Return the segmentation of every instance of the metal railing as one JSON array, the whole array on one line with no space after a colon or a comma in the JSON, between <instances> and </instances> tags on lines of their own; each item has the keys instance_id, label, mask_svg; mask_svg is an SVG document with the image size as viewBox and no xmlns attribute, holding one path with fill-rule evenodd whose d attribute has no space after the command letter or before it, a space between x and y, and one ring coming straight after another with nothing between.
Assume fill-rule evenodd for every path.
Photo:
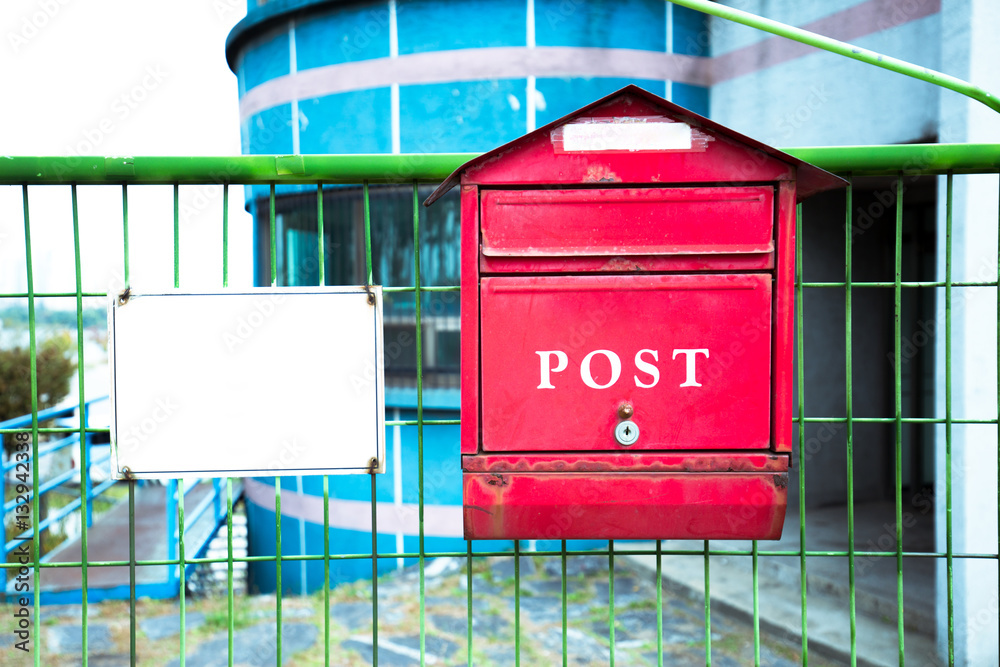
<instances>
[{"instance_id":1,"label":"metal railing","mask_svg":"<svg viewBox=\"0 0 1000 667\"><path fill-rule=\"evenodd\" d=\"M187 535L191 528L211 510L212 524L217 525L228 517L222 506L222 483L220 478L209 480L197 480L185 489L184 480L171 479L167 481L166 488L167 561L179 561L179 552L185 541L180 535ZM185 516L183 509L184 501L195 488L198 483L204 481L212 484L212 491L198 503L189 516ZM172 589L178 585L178 571L171 566L168 570L168 587ZM189 576L196 564L191 563L186 568L185 575Z\"/></svg>"},{"instance_id":2,"label":"metal railing","mask_svg":"<svg viewBox=\"0 0 1000 667\"><path fill-rule=\"evenodd\" d=\"M81 445L80 471L70 469L57 474L38 485L31 485L16 478L16 472L21 468L27 473L26 459L13 455L0 466L0 497L4 498L3 517L13 514L17 522L18 510L34 499L56 490L76 476L80 476L81 492L79 496L31 528L16 526L21 532L8 541L6 533L6 521L3 525L4 533L0 543L0 562L6 562L9 551L20 542L33 538L34 531L44 532L73 512L82 508L89 528L93 524L93 501L114 485L114 479L106 479L94 487L91 469L96 465L109 465L110 451L96 462L91 456L93 432L88 430L91 405L108 400L108 396L85 401L80 405L58 406L37 412L37 416L30 414L0 422L0 452L3 452L4 435L21 432L34 421L38 423L55 422L54 426L39 428L39 432L63 436L38 447L38 461L76 444ZM81 416L79 429L66 426L64 420L77 414L79 408ZM6 568L0 577L0 592L6 591ZM7 487L12 486L16 496L12 500L6 501ZM8 480L8 473L15 471L14 483Z\"/></svg>"},{"instance_id":3,"label":"metal railing","mask_svg":"<svg viewBox=\"0 0 1000 667\"><path fill-rule=\"evenodd\" d=\"M39 498L52 491L66 493L65 484L81 478L80 495L38 522L37 529L41 535L77 510L86 520L86 528L92 528L94 520L93 501L114 486L117 480L110 478L110 448L96 458L92 455L94 435L107 430L91 427L90 416L92 405L109 400L107 395L83 402L83 441L79 429L66 424L67 419L77 415L79 407L75 404L58 406L40 411L37 416L39 422L53 425L38 428L41 434L65 435L53 441L44 442L38 449L38 461L75 445L81 445L80 470L71 468L54 474L41 482L38 491ZM179 544L183 541L178 530L178 492L187 498L202 480L212 485L212 491L200 500L185 522L187 534L202 517L208 515L215 526L226 518L222 506L222 485L220 479L205 480L195 479L183 489L184 481L172 479L166 482L166 546L168 560L177 559ZM20 543L33 539L35 527L22 526L18 515L27 514L35 495L34 485L16 478L16 471L21 470L28 475L28 458L20 458L15 451L0 466L0 490L6 498L8 488L14 489L15 497L3 504L3 518L14 517L16 529L21 530L8 540L6 521L0 547L0 563L6 563L10 551ZM32 425L33 415L29 414L0 422L0 452L5 434L22 433ZM179 576L175 568L168 568L168 587L176 588ZM94 466L104 466L105 478L94 486ZM7 568L0 570L0 594L6 595ZM50 549L40 560L44 563L50 560L54 552ZM190 564L185 574L190 575L194 565Z\"/></svg>"},{"instance_id":4,"label":"metal railing","mask_svg":"<svg viewBox=\"0 0 1000 667\"><path fill-rule=\"evenodd\" d=\"M719 558L748 559L752 564L754 662L760 665L762 616L759 600L761 562L789 556L798 560L801 591L801 661L806 665L810 654L807 577L810 563L829 558L845 558L848 568L851 663L859 661L856 577L859 561L886 559L896 566L896 620L900 665L906 660L903 585L904 562L914 559L938 560L944 565L948 632L944 654L954 662L954 566L959 561L998 561L998 552L958 552L952 546L952 435L955 425L998 425L998 418L972 418L952 413L952 307L955 288L997 289L999 278L953 281L953 220L952 191L960 174L1000 174L1000 145L912 145L790 149L792 154L856 180L863 177L893 175L896 183L892 222L893 280L855 281L853 185L845 202L843 279L819 282L803 280L803 238L811 235L808 219L802 221L797 239L798 270L796 283L798 452L793 456L798 492L798 549L721 548L706 541L686 548L613 544L593 552L562 548L530 552L533 556L556 559L561 568L562 642L563 664L567 664L571 622L567 615L567 557L596 554L607 558L609 597L608 645L612 665L616 656L614 587L616 558L641 555L655 558L655 609L661 622L664 608L663 563L667 557L686 556L704 559L704 657L711 665L713 645L712 567ZM417 185L437 183L467 159L469 155L325 156L248 156L205 158L16 158L0 161L0 183L21 186L28 290L0 295L28 300L31 354L35 357L35 300L44 297L75 299L79 322L84 297L104 297L105 293L84 291L81 277L77 187L85 183L121 189L121 266L128 285L130 260L128 199L130 187L156 184L173 186L173 284L180 287L181 230L179 209L181 187L214 183L222 188L223 204L217 231L222 240L221 285L229 286L229 197L231 185L269 185L267 216L270 276L276 276L276 187L289 184L312 186L317 194L319 281L324 285L323 187L331 184L360 182L364 189L364 248L366 275L372 281L371 220L367 186L376 183L407 183L412 187L414 284L384 285L385 292L414 294L417 324L422 323L421 295L428 290L420 276L421 221ZM85 527L81 561L64 565L83 571L83 657L87 656L87 612L86 573L88 568L128 565L134 587L136 567L175 565L183 577L191 564L224 563L228 572L228 651L232 664L235 627L234 562L274 562L276 573L277 664L282 664L282 562L319 561L324 565L323 622L325 664L338 664L331 652L330 607L330 562L369 559L376 573L379 560L418 559L420 658L426 656L425 560L444 555L465 560L467 631L466 661L473 665L473 559L485 556L514 557L514 652L519 665L522 648L520 557L526 553L519 541L511 552L462 550L433 552L425 548L424 430L459 421L424 418L420 326L416 327L416 419L386 421L387 426L416 426L418 447L417 484L420 533L416 552L379 550L374 475L371 479L371 550L354 553L336 553L330 540L330 478L323 477L323 553L283 554L281 540L281 484L275 479L275 555L236 557L232 545L233 478L215 482L219 491L225 486L226 506L213 509L226 518L230 539L226 558L191 558L180 538L177 551L164 560L136 560L134 530L130 530L130 560L89 562ZM904 290L936 290L945 308L944 385L935 387L948 405L943 417L905 416L902 405L902 312ZM903 545L903 428L914 425L937 425L943 430L945 462L946 549L906 550ZM808 424L838 424L846 431L847 549L810 549L806 547L808 454L805 450ZM893 388L892 415L857 417L851 401L855 391L852 342L857 334L852 320L853 298L862 290L891 290L894 322L891 372L885 378ZM893 501L896 521L892 549L858 549L855 544L854 481L858 456L853 443L856 424L887 424L893 429ZM846 415L812 414L807 411L805 369L811 362L802 335L809 317L802 296L811 291L841 290L845 299L844 364ZM41 184L58 184L70 189L76 260L76 289L35 292L29 191ZM943 280L903 280L904 180L918 175L942 177L945 218ZM37 494L33 499L33 573L35 586L47 564L39 555ZM29 433L37 444L44 415L35 405L29 424L4 428L3 433ZM379 647L379 580L371 580L372 646ZM186 593L182 584L179 595L181 661L185 653ZM176 530L184 535L184 484L178 482ZM136 596L132 594L130 635L133 661L136 655ZM81 424L78 435L84 462L87 435L106 431ZM37 463L42 452L36 445L32 453L33 489L41 489ZM657 622L657 664L664 664L664 627ZM41 594L34 597L34 633L39 636ZM44 664L41 645L36 644L35 664ZM459 285L433 287L434 291L459 291ZM135 488L130 484L129 503L134 513ZM82 358L82 325L78 325L79 354ZM33 391L37 371L32 363ZM81 373L79 395L85 395ZM209 511L204 503L195 513Z\"/></svg>"}]
</instances>

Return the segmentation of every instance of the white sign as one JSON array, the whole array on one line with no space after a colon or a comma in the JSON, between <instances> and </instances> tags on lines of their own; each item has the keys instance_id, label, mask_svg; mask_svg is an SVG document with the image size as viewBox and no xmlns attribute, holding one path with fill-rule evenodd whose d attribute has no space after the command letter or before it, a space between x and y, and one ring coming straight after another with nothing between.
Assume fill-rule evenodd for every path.
<instances>
[{"instance_id":1,"label":"white sign","mask_svg":"<svg viewBox=\"0 0 1000 667\"><path fill-rule=\"evenodd\" d=\"M117 478L172 478L186 476L255 476L384 472L384 379L381 287L353 287L274 288L208 293L128 293L109 295L109 342L111 377L111 473Z\"/></svg>"},{"instance_id":2,"label":"white sign","mask_svg":"<svg viewBox=\"0 0 1000 667\"><path fill-rule=\"evenodd\" d=\"M563 150L567 152L688 150L692 149L692 128L685 123L675 122L620 122L610 119L606 121L576 122L562 126Z\"/></svg>"}]
</instances>

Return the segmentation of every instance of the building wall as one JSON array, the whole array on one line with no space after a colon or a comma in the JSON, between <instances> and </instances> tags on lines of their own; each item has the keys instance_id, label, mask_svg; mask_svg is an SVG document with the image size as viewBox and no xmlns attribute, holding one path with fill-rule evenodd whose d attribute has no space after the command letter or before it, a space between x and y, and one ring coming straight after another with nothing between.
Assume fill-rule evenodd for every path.
<instances>
[{"instance_id":1,"label":"building wall","mask_svg":"<svg viewBox=\"0 0 1000 667\"><path fill-rule=\"evenodd\" d=\"M244 153L367 153L485 151L528 132L628 83L634 83L759 140L777 146L885 144L924 141L1000 141L996 115L976 103L932 85L656 0L549 0L440 2L400 0L371 3L287 2L315 10L282 17L248 40L231 40L228 55L239 79L241 126ZM722 4L795 25L916 64L934 68L997 90L997 5L990 0L833 0L822 2L787 0L720 0ZM955 551L988 552L996 549L996 426L956 427L953 452ZM996 416L995 350L996 294L982 290L955 313L955 415L988 420ZM806 399L810 414L844 415L845 347L828 333L845 330L842 292L813 290L805 301ZM957 664L996 664L997 564L984 560L955 565ZM884 295L855 292L854 415L885 416L892 406L885 384L885 343L893 335ZM955 219L964 222L955 235L956 263L996 273L996 258L985 256L996 246L997 186L994 178L964 181L955 190ZM807 506L846 502L845 476L810 472L845 470L846 433L817 427L807 432ZM895 436L877 423L855 425L856 431L855 501L884 499L892 486L889 452ZM842 280L843 222L817 201L802 231L808 280ZM886 219L855 242L855 280L883 280ZM944 435L936 433L936 498L944 498ZM943 387L944 343L940 336L934 340L935 387ZM943 279L944 216L938 213L938 277ZM937 502L938 551L944 551L945 506ZM943 563L938 577L940 608L947 596ZM943 202L943 191L930 186L921 195ZM249 0L251 24L260 3ZM939 645L947 645L942 613ZM856 209L862 211L866 195L859 190ZM943 414L943 396L937 395L937 415ZM884 192L884 184L873 184L868 193ZM972 270L967 279L984 279Z\"/></svg>"},{"instance_id":2,"label":"building wall","mask_svg":"<svg viewBox=\"0 0 1000 667\"><path fill-rule=\"evenodd\" d=\"M952 289L952 412L954 420L997 418L997 290L981 288ZM997 475L997 427L992 424L969 424L952 426L951 465L953 551L968 553L996 552L998 535ZM998 268L996 255L1000 193L996 174L956 178L954 184L953 280L996 281ZM991 0L954 0L942 5L942 70L994 92L1000 89L1000 73L995 66L1000 59L1000 47L995 28L1000 22L1000 5ZM956 665L1000 664L998 653L998 569L995 563L961 558L954 563L954 589ZM946 91L940 96L941 142L1000 143L1000 118L996 112L971 99ZM946 427L939 426L937 440L936 504L938 527L946 524ZM945 387L946 339L940 334L933 340L938 359L936 386ZM938 216L939 280L945 280L945 217L943 207ZM947 600L947 564L938 562L938 608ZM945 319L943 299L934 318L939 332L945 331ZM939 617L938 645L947 646L947 624ZM947 398L942 391L937 397L938 415L945 415ZM947 551L946 532L938 530L937 550ZM946 182L939 178L939 201L943 202Z\"/></svg>"},{"instance_id":3,"label":"building wall","mask_svg":"<svg viewBox=\"0 0 1000 667\"><path fill-rule=\"evenodd\" d=\"M940 88L728 21L712 17L708 22L712 61L711 115L713 119L776 146L884 144L934 140L938 133ZM727 5L932 68L940 67L940 2L936 0L841 0L823 3L783 0L728 0ZM805 290L805 397L808 415L846 417L846 346L842 336L830 335L845 328L845 298L842 290ZM892 300L876 290L855 290L853 312L853 407L856 417L887 417L893 413L892 371L885 355L892 352ZM891 191L891 182L856 183L852 214L855 227L864 231L852 236L854 280L891 280L894 213L874 198ZM842 193L805 203L802 229L805 281L835 282L844 280L845 249ZM846 475L808 475L810 469L846 471L847 430L836 425L808 424L805 433L807 474L806 507L847 503ZM853 431L855 451L865 452L863 463L854 468L854 501L873 503L892 498L894 435L878 424L856 424ZM918 427L903 429L908 468L903 483L910 493L923 487L927 476L918 472L920 457L932 458L931 435ZM922 378L934 366L929 354L918 354L903 371L908 416L930 416L930 408L920 391ZM933 212L934 186L932 182L910 183L904 215L908 229ZM907 240L903 250L908 262L914 262L912 279L933 280L933 261L923 261L920 246ZM904 331L924 314L908 303ZM911 451L918 452L914 466L909 466ZM798 503L797 489L793 487L790 502ZM922 241L934 248L932 233Z\"/></svg>"},{"instance_id":4,"label":"building wall","mask_svg":"<svg viewBox=\"0 0 1000 667\"><path fill-rule=\"evenodd\" d=\"M705 29L702 15L655 0L520 0L337 2L282 0L270 2L248 1L249 16L231 34L226 53L239 81L242 151L251 154L324 153L402 153L487 151L633 82L703 114L708 112L708 89L675 65L700 59L708 52L692 38ZM277 187L276 246L278 284L317 281L314 188ZM408 234L396 233L411 226L410 193L373 187L372 216L376 283L410 285ZM423 284L456 284L458 251L456 193L430 210L421 209L423 238L421 251ZM357 194L345 187L326 192L327 280L357 282L359 263L343 252L357 247ZM454 427L438 427L425 434L425 473L446 475L448 482L427 488L428 516L460 517L457 439ZM424 381L458 373L441 358L457 351L451 324L458 306L448 292L424 295ZM270 284L268 186L247 187L247 202L256 219L255 251L258 284ZM248 495L250 553L274 553L274 511L265 488L259 498ZM322 547L321 515L288 515L282 529L287 553L318 552ZM411 294L394 294L386 299L386 349L392 349L396 328L407 334L415 327ZM413 518L405 487L395 488L403 458L389 463L389 475L378 480L380 503L393 503L402 518ZM302 562L283 568L283 584L295 591L309 591L322 584L322 575ZM417 524L400 519L394 535L380 534L380 550L415 551ZM338 514L331 516L331 541L344 545L371 537ZM342 505L367 497L368 487L344 478L330 484L330 497ZM413 344L397 359L387 361L388 407L399 409L400 378L393 365L405 366ZM429 533L428 549L462 549L460 521L440 534ZM289 479L288 502L300 497L303 503L320 494L318 478ZM394 428L390 434L394 452L417 452L416 430ZM276 582L273 567L250 565L251 584L263 591L273 590ZM351 562L338 565L335 581L371 575L369 562ZM457 417L457 388L441 380L442 417ZM274 481L248 480L249 488L261 488ZM661 73L677 70L676 82ZM379 519L384 534L391 520Z\"/></svg>"},{"instance_id":5,"label":"building wall","mask_svg":"<svg viewBox=\"0 0 1000 667\"><path fill-rule=\"evenodd\" d=\"M936 137L940 88L658 0L601 1L557 0L434 2L427 0L397 0L377 3L298 2L310 11L271 22L263 33L228 51L239 75L245 151L253 153L482 151L495 147L632 81L754 137L776 145L821 145L901 142ZM729 0L729 5L933 67L940 67L940 0L839 0L825 3L784 0ZM806 296L808 359L805 391L813 414L845 415L843 379L843 355L827 332L843 328L842 294L810 290ZM807 205L808 229L803 230L806 269L833 281L843 279L843 223L820 203ZM878 334L854 345L859 374L870 369L870 397L858 396L857 410L888 415L884 400L890 393L880 361L889 337ZM805 435L813 465L843 468L845 434L810 425ZM885 498L888 460L878 455L855 474L858 501ZM643 71L651 63L676 80L632 79L622 76L546 76L561 66L568 73L610 74L616 54L628 56L629 71ZM846 502L845 480L837 476L821 476L810 482L808 504L814 506ZM856 300L857 317L871 319L869 330L885 330L884 303L861 293ZM885 238L874 231L856 240L855 258L879 257ZM855 437L881 452L888 437L876 426L860 425ZM266 244L257 254L266 270ZM883 232L889 216L882 216L877 228Z\"/></svg>"},{"instance_id":6,"label":"building wall","mask_svg":"<svg viewBox=\"0 0 1000 667\"><path fill-rule=\"evenodd\" d=\"M714 17L709 20L714 73L711 97L712 119L775 146L854 145L898 143L931 140L937 135L939 87ZM916 64L938 70L941 60L940 0L838 0L834 2L798 2L794 0L724 0L723 4L828 36Z\"/></svg>"},{"instance_id":7,"label":"building wall","mask_svg":"<svg viewBox=\"0 0 1000 667\"><path fill-rule=\"evenodd\" d=\"M659 0L547 0L442 2L435 0L400 0L371 3L307 1L257 4L251 0L251 13L231 36L228 56L240 80L241 116L245 152L424 152L489 150L631 82L767 143L782 146L894 143L933 139L938 134L940 88ZM789 0L725 0L724 4L799 26L935 70L941 66L941 0L840 0L820 3ZM301 7L302 11L264 20L264 12L285 5ZM262 25L264 33L243 38Z\"/></svg>"},{"instance_id":8,"label":"building wall","mask_svg":"<svg viewBox=\"0 0 1000 667\"><path fill-rule=\"evenodd\" d=\"M322 2L298 3L309 10L261 23L258 14L277 5L251 6L251 14L233 31L237 38L252 27L267 26L263 33L231 42L228 55L239 79L243 151L247 153L357 153L486 151L510 140L632 82L703 114L708 112L708 90L685 74L672 83L660 75L673 63L707 55L697 36L705 31L704 16L659 0L548 0L443 2L426 0L397 0L377 3ZM630 63L639 59L644 65L638 77L631 75Z\"/></svg>"}]
</instances>

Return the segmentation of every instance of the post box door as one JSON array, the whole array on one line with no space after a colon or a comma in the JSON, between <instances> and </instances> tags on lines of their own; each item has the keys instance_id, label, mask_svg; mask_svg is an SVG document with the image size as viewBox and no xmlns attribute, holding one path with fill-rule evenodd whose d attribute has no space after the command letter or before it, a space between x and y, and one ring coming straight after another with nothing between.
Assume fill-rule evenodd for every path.
<instances>
[{"instance_id":1,"label":"post box door","mask_svg":"<svg viewBox=\"0 0 1000 667\"><path fill-rule=\"evenodd\" d=\"M481 281L481 346L482 450L490 451L705 449L767 449L770 442L771 312L771 276L764 274L508 276L484 277ZM614 435L626 403L639 436L627 445Z\"/></svg>"}]
</instances>

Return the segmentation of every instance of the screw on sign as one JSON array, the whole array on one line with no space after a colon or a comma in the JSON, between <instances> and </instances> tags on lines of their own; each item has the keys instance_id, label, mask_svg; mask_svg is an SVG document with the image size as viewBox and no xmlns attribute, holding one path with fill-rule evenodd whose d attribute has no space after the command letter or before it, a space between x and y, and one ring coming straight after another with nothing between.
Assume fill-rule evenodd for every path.
<instances>
[{"instance_id":1,"label":"screw on sign","mask_svg":"<svg viewBox=\"0 0 1000 667\"><path fill-rule=\"evenodd\" d=\"M462 184L462 456L465 536L473 539L779 539L787 501L787 474L791 450L792 360L795 206L803 197L846 185L846 181L631 85L463 165L426 200L428 206L457 183ZM607 304L637 304L606 318ZM754 336L745 335L750 322L759 323Z\"/></svg>"}]
</instances>

